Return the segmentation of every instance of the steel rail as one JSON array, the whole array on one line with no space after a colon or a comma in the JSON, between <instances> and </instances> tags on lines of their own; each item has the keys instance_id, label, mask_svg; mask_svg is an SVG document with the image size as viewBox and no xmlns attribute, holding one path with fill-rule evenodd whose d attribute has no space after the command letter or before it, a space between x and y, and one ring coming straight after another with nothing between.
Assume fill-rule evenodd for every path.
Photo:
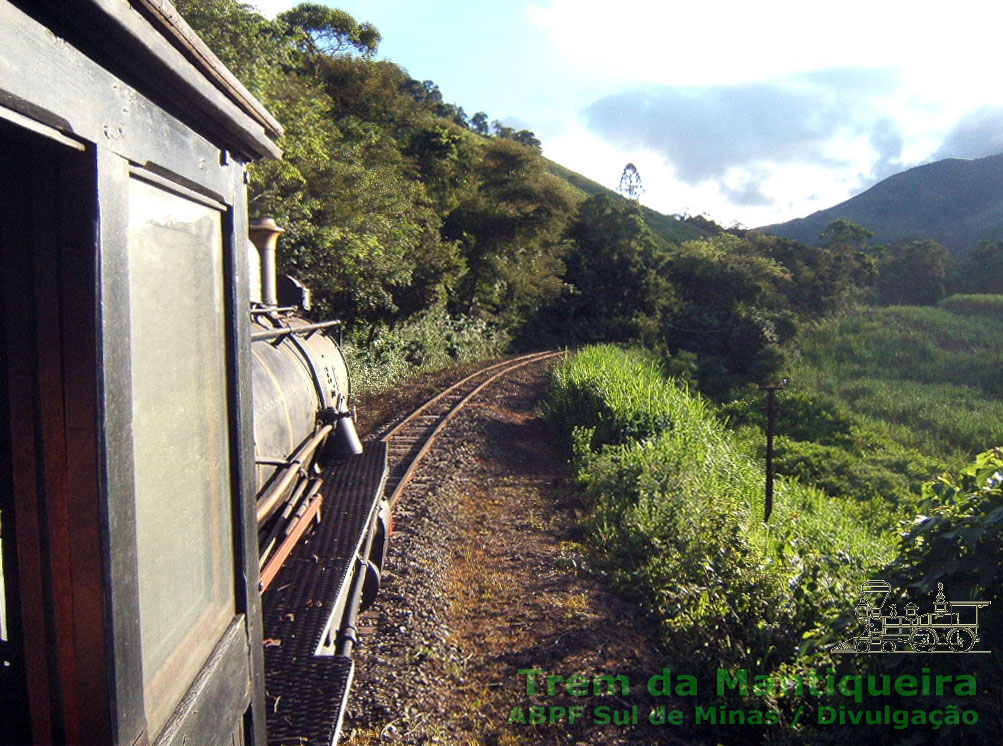
<instances>
[{"instance_id":1,"label":"steel rail","mask_svg":"<svg viewBox=\"0 0 1003 746\"><path fill-rule=\"evenodd\" d=\"M442 415L435 427L425 438L418 452L411 458L388 500L391 510L397 505L404 490L411 481L420 462L446 426L472 398L492 382L505 375L526 366L564 353L560 351L548 351L524 356L485 367L449 387L417 409L381 438L389 447L391 438L412 422L433 404L450 394L455 393L473 379L499 368L504 368L493 374L456 402Z\"/></svg>"},{"instance_id":2,"label":"steel rail","mask_svg":"<svg viewBox=\"0 0 1003 746\"><path fill-rule=\"evenodd\" d=\"M481 368L459 381L453 384L420 406L408 415L383 436L379 440L386 442L412 421L419 416L427 409L469 381L489 371L524 359L552 353L534 353L503 361Z\"/></svg>"}]
</instances>

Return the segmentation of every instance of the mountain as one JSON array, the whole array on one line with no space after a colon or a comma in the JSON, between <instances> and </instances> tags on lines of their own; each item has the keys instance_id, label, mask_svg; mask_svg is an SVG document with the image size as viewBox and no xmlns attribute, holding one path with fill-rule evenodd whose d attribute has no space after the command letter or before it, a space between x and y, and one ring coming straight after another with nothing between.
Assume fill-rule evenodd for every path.
<instances>
[{"instance_id":1,"label":"mountain","mask_svg":"<svg viewBox=\"0 0 1003 746\"><path fill-rule=\"evenodd\" d=\"M1003 239L1003 154L974 160L948 159L912 168L883 180L864 192L836 206L784 223L761 227L761 231L810 243L816 242L824 229L836 219L845 218L875 231L874 243L889 243L904 239L929 238L941 243L956 255L964 255L982 239Z\"/></svg>"}]
</instances>

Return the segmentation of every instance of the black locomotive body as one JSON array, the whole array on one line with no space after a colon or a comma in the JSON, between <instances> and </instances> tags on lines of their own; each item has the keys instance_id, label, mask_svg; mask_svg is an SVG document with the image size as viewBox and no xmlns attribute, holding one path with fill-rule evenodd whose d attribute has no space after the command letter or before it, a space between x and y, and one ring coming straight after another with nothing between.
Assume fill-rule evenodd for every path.
<instances>
[{"instance_id":1,"label":"black locomotive body","mask_svg":"<svg viewBox=\"0 0 1003 746\"><path fill-rule=\"evenodd\" d=\"M293 280L276 279L268 225L248 226L245 166L254 159L277 157L281 127L211 53L165 0L0 0L0 191L3 195L0 331L0 602L0 744L281 744L292 729L314 744L334 739L352 669L355 615L375 591L386 544L387 507L380 494L386 459L380 445L360 450L351 423L350 383L333 322L314 323L303 317L306 291ZM249 232L260 248L249 251Z\"/></svg>"}]
</instances>

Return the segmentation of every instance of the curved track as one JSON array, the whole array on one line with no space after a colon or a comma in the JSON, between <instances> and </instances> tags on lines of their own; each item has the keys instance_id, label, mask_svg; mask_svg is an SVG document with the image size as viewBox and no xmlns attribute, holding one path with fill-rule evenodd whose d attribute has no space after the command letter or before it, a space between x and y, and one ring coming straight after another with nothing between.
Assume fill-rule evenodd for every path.
<instances>
[{"instance_id":1,"label":"curved track","mask_svg":"<svg viewBox=\"0 0 1003 746\"><path fill-rule=\"evenodd\" d=\"M515 370L530 364L563 354L559 351L547 351L523 356L486 366L449 387L419 407L399 422L380 439L387 444L389 471L385 491L392 510L398 503L404 490L410 482L420 461L432 446L437 437L453 417L475 396L488 385L497 379Z\"/></svg>"}]
</instances>

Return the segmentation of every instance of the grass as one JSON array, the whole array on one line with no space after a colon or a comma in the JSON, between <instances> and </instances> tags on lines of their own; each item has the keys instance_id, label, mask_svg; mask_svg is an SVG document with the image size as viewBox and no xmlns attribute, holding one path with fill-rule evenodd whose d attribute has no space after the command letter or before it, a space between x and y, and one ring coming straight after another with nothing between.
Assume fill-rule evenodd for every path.
<instances>
[{"instance_id":1,"label":"grass","mask_svg":"<svg viewBox=\"0 0 1003 746\"><path fill-rule=\"evenodd\" d=\"M718 668L738 666L767 671L795 660L805 632L827 623L844 606L852 588L892 555L893 537L867 532L856 505L834 501L818 490L784 478L777 482L773 516L768 525L762 522L763 467L714 413L709 403L662 376L643 355L605 346L586 348L555 372L547 415L571 445L585 505L584 523L599 564L623 593L643 603L660 629L668 650L680 651L678 663L699 676L712 677Z\"/></svg>"},{"instance_id":2,"label":"grass","mask_svg":"<svg viewBox=\"0 0 1003 746\"><path fill-rule=\"evenodd\" d=\"M717 408L665 377L647 355L606 346L586 348L555 372L547 415L566 439L582 490L582 519L589 547L588 568L607 575L618 589L646 607L676 665L704 680L720 667L790 675L838 663L825 647L847 635L848 609L860 581L891 574L903 525L916 525L921 492L929 497L933 478L1003 441L1003 355L998 344L1003 328L1003 297L966 296L929 308L867 309L817 324L801 336L802 350L789 374L793 386L778 396L781 412L777 450L778 469L792 475L778 480L773 514L768 525L761 520L763 403L761 392ZM740 734L712 734L721 743L769 742L775 734L748 729ZM733 705L778 707L788 719L802 700L787 696L781 701ZM790 742L812 742L818 734L791 731ZM999 524L996 503L987 524ZM941 510L923 502L925 512ZM971 535L989 535L983 526Z\"/></svg>"},{"instance_id":3,"label":"grass","mask_svg":"<svg viewBox=\"0 0 1003 746\"><path fill-rule=\"evenodd\" d=\"M1003 319L1003 295L983 294L958 294L943 299L938 303L939 307L954 313L963 314L971 314L985 316L991 316Z\"/></svg>"},{"instance_id":4,"label":"grass","mask_svg":"<svg viewBox=\"0 0 1003 746\"><path fill-rule=\"evenodd\" d=\"M923 483L940 473L960 467L977 454L1003 441L1003 354L998 343L1003 329L1003 316L994 313L1003 307L1003 296L953 296L937 307L864 308L843 316L822 321L802 331L792 366L787 371L791 385L778 395L776 471L815 486L834 498L858 503L860 517L876 531L895 530L899 521L914 516ZM765 418L762 393L755 391L720 408L740 438L763 458Z\"/></svg>"},{"instance_id":5,"label":"grass","mask_svg":"<svg viewBox=\"0 0 1003 746\"><path fill-rule=\"evenodd\" d=\"M942 302L942 307L897 307L863 310L818 324L800 339L800 355L789 373L793 385L816 396L827 396L842 403L860 422L901 445L956 467L976 454L1003 442L1003 348L999 343L1003 331L1002 296L954 296Z\"/></svg>"}]
</instances>

